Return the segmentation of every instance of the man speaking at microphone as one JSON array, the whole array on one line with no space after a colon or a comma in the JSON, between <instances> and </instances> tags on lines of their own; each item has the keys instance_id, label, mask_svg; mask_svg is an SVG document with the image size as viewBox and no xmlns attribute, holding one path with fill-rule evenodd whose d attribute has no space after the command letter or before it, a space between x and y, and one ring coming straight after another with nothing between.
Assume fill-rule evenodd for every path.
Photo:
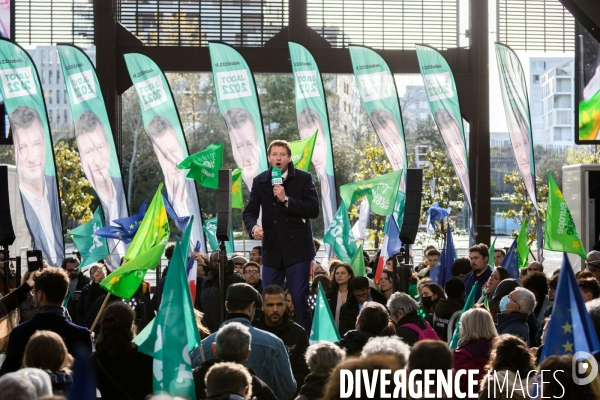
<instances>
[{"instance_id":1,"label":"man speaking at microphone","mask_svg":"<svg viewBox=\"0 0 600 400\"><path fill-rule=\"evenodd\" d=\"M292 154L290 145L285 140L274 140L268 147L267 151L270 168L254 178L249 200L243 212L243 221L252 238L262 240L262 252L263 268L262 272L263 288L272 284L289 288L297 315L298 323L310 334L312 319L311 311L308 302L309 278L311 262L316 255L310 219L319 216L319 200L311 174L295 169L291 160ZM256 223L262 206L262 227Z\"/></svg>"}]
</instances>

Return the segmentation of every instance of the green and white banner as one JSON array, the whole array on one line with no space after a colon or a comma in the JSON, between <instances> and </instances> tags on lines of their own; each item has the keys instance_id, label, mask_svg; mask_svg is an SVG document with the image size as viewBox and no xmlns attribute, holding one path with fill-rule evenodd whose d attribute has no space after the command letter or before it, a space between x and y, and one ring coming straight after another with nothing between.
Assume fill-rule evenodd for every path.
<instances>
[{"instance_id":1,"label":"green and white banner","mask_svg":"<svg viewBox=\"0 0 600 400\"><path fill-rule=\"evenodd\" d=\"M202 215L194 180L186 176L187 171L178 169L177 165L187 158L189 154L183 129L170 87L163 72L152 59L144 55L135 53L124 54L126 65L137 94L140 105L145 131L151 140L164 175L165 185L169 199L177 215L181 217L194 215L194 224L192 228L191 239L192 247L198 240L201 244L201 252L206 253L207 249L202 230Z\"/></svg>"},{"instance_id":2,"label":"green and white banner","mask_svg":"<svg viewBox=\"0 0 600 400\"><path fill-rule=\"evenodd\" d=\"M119 162L109 121L101 89L92 62L82 50L72 45L61 45L57 46L73 119L77 144L81 162L85 175L92 185L100 201L105 219L104 226L119 226L112 221L128 217L128 210ZM113 238L107 240L110 250L116 247L111 258L111 266L115 268L120 265L120 261L126 250L126 245Z\"/></svg>"},{"instance_id":3,"label":"green and white banner","mask_svg":"<svg viewBox=\"0 0 600 400\"><path fill-rule=\"evenodd\" d=\"M529 103L524 73L517 55L507 46L496 42L495 47L503 103L510 137L518 169L521 175L528 194L536 210L537 222L538 254L542 256L541 252L543 248L543 236L536 196L536 182L534 150L531 126Z\"/></svg>"},{"instance_id":4,"label":"green and white banner","mask_svg":"<svg viewBox=\"0 0 600 400\"><path fill-rule=\"evenodd\" d=\"M256 88L252 74L247 64L241 55L229 45L221 43L209 42L209 48L215 89L219 108L225 120L229 133L234 158L238 167L242 169L242 178L248 189L251 189L253 178L260 173L268 169L264 132Z\"/></svg>"},{"instance_id":5,"label":"green and white banner","mask_svg":"<svg viewBox=\"0 0 600 400\"><path fill-rule=\"evenodd\" d=\"M69 231L67 233L72 236L74 243L81 256L82 261L79 267L81 271L85 271L89 265L103 259L107 258L110 254L110 250L108 247L106 238L94 235L96 231L104 227L104 220L101 207L98 207L94 213L92 220Z\"/></svg>"},{"instance_id":6,"label":"green and white banner","mask_svg":"<svg viewBox=\"0 0 600 400\"><path fill-rule=\"evenodd\" d=\"M451 69L442 55L436 50L428 46L416 45L416 49L419 65L423 79L430 108L455 169L468 207L470 228L470 245L475 244L475 234L469 176L466 143L463 124L456 87Z\"/></svg>"},{"instance_id":7,"label":"green and white banner","mask_svg":"<svg viewBox=\"0 0 600 400\"><path fill-rule=\"evenodd\" d=\"M337 209L336 187L331 137L323 82L317 64L310 52L302 45L292 42L288 42L295 85L296 112L297 116L299 133L302 139L308 138L318 130L317 136L312 156L312 161L320 184L324 226L324 231L327 231L333 219Z\"/></svg>"},{"instance_id":8,"label":"green and white banner","mask_svg":"<svg viewBox=\"0 0 600 400\"><path fill-rule=\"evenodd\" d=\"M26 51L16 44L0 37L0 91L3 98L11 127L14 146L20 194L27 225L36 249L41 250L43 258L52 266L61 266L64 256L64 252L59 193L56 175L52 141L43 93L35 65Z\"/></svg>"},{"instance_id":9,"label":"green and white banner","mask_svg":"<svg viewBox=\"0 0 600 400\"><path fill-rule=\"evenodd\" d=\"M359 46L349 46L353 69L363 106L375 130L394 171L403 170L393 214L398 226L402 228L405 200L407 161L405 138L399 100L393 75L384 59L370 48Z\"/></svg>"}]
</instances>

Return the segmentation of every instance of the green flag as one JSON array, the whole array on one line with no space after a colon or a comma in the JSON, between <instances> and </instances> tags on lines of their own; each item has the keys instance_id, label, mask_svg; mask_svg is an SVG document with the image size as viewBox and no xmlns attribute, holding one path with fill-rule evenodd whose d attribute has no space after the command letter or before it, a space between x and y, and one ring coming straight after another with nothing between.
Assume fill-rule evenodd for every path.
<instances>
[{"instance_id":1,"label":"green flag","mask_svg":"<svg viewBox=\"0 0 600 400\"><path fill-rule=\"evenodd\" d=\"M323 289L320 282L318 284L318 293L314 313L311 333L309 339L312 342L327 341L332 342L336 342L340 340L340 336L335 324L335 322L331 310L329 306Z\"/></svg>"},{"instance_id":2,"label":"green flag","mask_svg":"<svg viewBox=\"0 0 600 400\"><path fill-rule=\"evenodd\" d=\"M107 258L110 254L105 237L97 237L93 234L100 228L104 227L104 222L101 207L98 207L94 213L92 220L74 229L66 232L73 237L73 240L77 249L81 255L82 261L81 265L78 267L82 270L87 266L97 261Z\"/></svg>"},{"instance_id":3,"label":"green flag","mask_svg":"<svg viewBox=\"0 0 600 400\"><path fill-rule=\"evenodd\" d=\"M492 244L489 249L489 253L488 264L493 271L495 267L494 261L495 243L497 238L495 238Z\"/></svg>"},{"instance_id":4,"label":"green flag","mask_svg":"<svg viewBox=\"0 0 600 400\"><path fill-rule=\"evenodd\" d=\"M314 134L305 139L292 142L288 142L292 150L292 160L294 164L295 168L305 171L308 171L312 157L315 144L318 132L318 129Z\"/></svg>"},{"instance_id":5,"label":"green flag","mask_svg":"<svg viewBox=\"0 0 600 400\"><path fill-rule=\"evenodd\" d=\"M203 151L187 157L182 162L177 165L177 169L189 170L186 176L188 178L194 179L199 184L207 188L218 189L218 170L222 168L223 150L223 143L215 143L210 145Z\"/></svg>"},{"instance_id":6,"label":"green flag","mask_svg":"<svg viewBox=\"0 0 600 400\"><path fill-rule=\"evenodd\" d=\"M202 228L205 233L208 241L209 246L213 252L219 250L218 240L216 236L217 224L217 217L206 220ZM233 231L231 227L229 237L230 236L231 240L226 242L226 251L230 254L235 252L233 238Z\"/></svg>"},{"instance_id":7,"label":"green flag","mask_svg":"<svg viewBox=\"0 0 600 400\"><path fill-rule=\"evenodd\" d=\"M242 177L242 173L241 175L242 170L240 168L236 168L232 174L232 185L231 189L232 193L232 208L240 209L244 209L243 199L243 195L242 184L243 186Z\"/></svg>"},{"instance_id":8,"label":"green flag","mask_svg":"<svg viewBox=\"0 0 600 400\"><path fill-rule=\"evenodd\" d=\"M587 260L587 256L581 240L569 209L564 197L550 173L548 175L549 185L547 211L544 232L544 249L560 252L565 252L578 255Z\"/></svg>"},{"instance_id":9,"label":"green flag","mask_svg":"<svg viewBox=\"0 0 600 400\"><path fill-rule=\"evenodd\" d=\"M361 243L358 248L352 260L351 266L355 274L355 276L362 276L362 277L366 276L366 275L363 252L363 247Z\"/></svg>"},{"instance_id":10,"label":"green flag","mask_svg":"<svg viewBox=\"0 0 600 400\"><path fill-rule=\"evenodd\" d=\"M355 238L351 234L351 227L346 206L343 201L323 238L323 242L329 244L333 248L335 253L340 260L351 265L353 257L356 253L357 249Z\"/></svg>"},{"instance_id":11,"label":"green flag","mask_svg":"<svg viewBox=\"0 0 600 400\"><path fill-rule=\"evenodd\" d=\"M163 290L161 303L157 315L133 341L138 347L139 351L154 358L153 367L153 393L167 393L173 396L180 396L192 399L196 398L190 358L188 354L199 344L200 340L198 331L194 316L194 310L189 289L185 267L188 259L188 251L194 215L190 219L181 241L177 241Z\"/></svg>"},{"instance_id":12,"label":"green flag","mask_svg":"<svg viewBox=\"0 0 600 400\"><path fill-rule=\"evenodd\" d=\"M346 206L350 206L357 198L366 195L372 211L379 215L386 216L392 214L398 190L399 185L403 170L399 170L370 179L366 181L349 183L340 187L340 195Z\"/></svg>"},{"instance_id":13,"label":"green flag","mask_svg":"<svg viewBox=\"0 0 600 400\"><path fill-rule=\"evenodd\" d=\"M100 284L105 289L114 295L129 300L135 293L142 281L148 269L155 269L158 265L163 254L170 232L166 213L161 192L163 185L161 182L129 248L124 257L127 262L107 276Z\"/></svg>"},{"instance_id":14,"label":"green flag","mask_svg":"<svg viewBox=\"0 0 600 400\"><path fill-rule=\"evenodd\" d=\"M474 284L464 305L462 311L461 315L470 309L474 308L475 301L479 294L475 292L477 292L477 286L479 285ZM448 347L452 350L455 350L458 346L459 337L461 321L459 316L458 320Z\"/></svg>"},{"instance_id":15,"label":"green flag","mask_svg":"<svg viewBox=\"0 0 600 400\"><path fill-rule=\"evenodd\" d=\"M526 217L523 222L523 224L519 232L517 239L517 246L519 270L527 267L528 263L529 250L529 246L527 240L527 229L529 217Z\"/></svg>"}]
</instances>

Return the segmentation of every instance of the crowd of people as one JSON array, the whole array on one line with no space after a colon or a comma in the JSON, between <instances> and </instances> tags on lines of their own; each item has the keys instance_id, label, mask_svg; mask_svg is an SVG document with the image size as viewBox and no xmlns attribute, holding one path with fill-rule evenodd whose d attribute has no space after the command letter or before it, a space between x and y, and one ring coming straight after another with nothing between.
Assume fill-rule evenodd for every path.
<instances>
[{"instance_id":1,"label":"crowd of people","mask_svg":"<svg viewBox=\"0 0 600 400\"><path fill-rule=\"evenodd\" d=\"M273 284L263 287L261 276L261 245L253 248L248 259L236 253L227 260L225 293L221 293L219 283L219 254L192 254L198 265L196 318L202 342L190 355L197 399L341 399L341 371L373 370L477 370L475 399L536 398L558 396L565 390L571 398L600 399L598 379L586 385L575 385L570 378L573 366L571 356L551 356L540 362L558 282L558 271L547 277L542 263L534 262L524 269L519 280L513 279L500 264L504 255L501 249L489 255L487 246L480 244L470 248L467 257L457 259L452 268L453 277L441 287L428 277L436 266L440 251L432 246L424 250L423 262L415 267L406 284L407 292L395 291L402 278L394 274L394 267L402 265L394 255L388 259L378 285L373 278L377 260L365 254L368 276L356 276L350 265L334 259L327 267L313 262L309 299L314 310L319 282L323 289L340 338L337 342L309 343L310 332L297 323L290 289ZM63 399L74 384L73 363L75 355L89 354L99 396L104 399L148 399L171 398L166 395L153 395L153 358L138 351L132 340L154 316L161 302L161 290L169 267L164 272L151 299L149 284L143 283L129 302L112 295L93 332L89 331L107 294L99 284L107 274L103 263L92 264L88 275L80 271L78 257L66 257L61 268L44 267L37 272L25 274L22 284L1 299L0 315L5 319L19 308L21 321L12 330L2 350L6 355L0 370L0 399ZM577 273L577 281L597 334L600 338L600 251L591 251L585 269ZM514 377L529 377L538 370L550 370L569 379L546 382L541 379L518 380ZM475 284L479 294L475 307L462 313L466 297ZM461 392L467 393L469 382L465 374L458 380ZM460 317L458 340L454 351L449 346ZM225 319L221 320L220 303L226 308ZM173 246L168 246L164 255L170 258ZM496 266L492 269L487 262L492 255Z\"/></svg>"}]
</instances>

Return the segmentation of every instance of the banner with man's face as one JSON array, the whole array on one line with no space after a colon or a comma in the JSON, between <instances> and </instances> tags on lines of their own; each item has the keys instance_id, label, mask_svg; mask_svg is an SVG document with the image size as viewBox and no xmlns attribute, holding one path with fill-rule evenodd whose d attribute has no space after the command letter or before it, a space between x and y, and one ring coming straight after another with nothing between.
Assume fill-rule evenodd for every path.
<instances>
[{"instance_id":1,"label":"banner with man's face","mask_svg":"<svg viewBox=\"0 0 600 400\"><path fill-rule=\"evenodd\" d=\"M181 217L194 215L194 218L190 242L192 246L199 241L201 245L201 252L208 253L202 230L202 216L194 179L185 178L188 171L176 168L189 154L182 126L170 87L162 71L153 60L143 54L131 53L124 55L129 74L136 90L140 104L145 131L153 143L154 150L163 171L168 197L177 215Z\"/></svg>"},{"instance_id":2,"label":"banner with man's face","mask_svg":"<svg viewBox=\"0 0 600 400\"><path fill-rule=\"evenodd\" d=\"M428 46L417 45L416 49L419 65L423 79L430 109L453 164L461 186L470 215L470 244L475 244L475 235L469 177L466 143L463 124L456 87L451 69L442 55L436 50Z\"/></svg>"},{"instance_id":3,"label":"banner with man's face","mask_svg":"<svg viewBox=\"0 0 600 400\"><path fill-rule=\"evenodd\" d=\"M72 114L76 139L81 162L85 175L92 185L100 201L105 219L105 226L117 226L113 221L119 218L125 218L129 215L119 162L115 148L113 136L100 86L92 63L86 54L80 49L71 45L61 45L57 47ZM126 250L126 245L115 239L107 239L109 249L112 253L110 262L112 269L120 266L120 261Z\"/></svg>"},{"instance_id":4,"label":"banner with man's face","mask_svg":"<svg viewBox=\"0 0 600 400\"><path fill-rule=\"evenodd\" d=\"M530 115L530 111L524 72L517 56L509 47L496 42L495 47L503 103L510 137L518 169L521 175L528 194L537 212L539 213L536 196L536 181L534 151ZM539 214L537 221L538 247L538 252L540 256L543 248L543 237Z\"/></svg>"},{"instance_id":5,"label":"banner with man's face","mask_svg":"<svg viewBox=\"0 0 600 400\"><path fill-rule=\"evenodd\" d=\"M405 201L407 161L405 138L399 100L393 75L384 59L370 48L359 46L349 46L353 69L362 103L383 147L387 157L394 171L403 170L393 214L398 226L402 228Z\"/></svg>"},{"instance_id":6,"label":"banner with man's face","mask_svg":"<svg viewBox=\"0 0 600 400\"><path fill-rule=\"evenodd\" d=\"M296 112L300 137L305 140L318 130L312 157L312 162L318 177L320 185L324 224L324 232L327 232L337 210L336 185L334 173L334 164L330 131L325 94L321 76L317 65L313 57L307 49L300 44L288 42L294 78ZM333 255L329 250L330 245L326 244L328 254Z\"/></svg>"},{"instance_id":7,"label":"banner with man's face","mask_svg":"<svg viewBox=\"0 0 600 400\"><path fill-rule=\"evenodd\" d=\"M4 100L11 128L15 152L15 161L22 203L28 228L34 243L35 249L41 250L43 258L52 266L61 266L64 256L64 251L59 193L56 176L52 141L43 94L36 68L28 53L19 46L5 39L0 39L0 91Z\"/></svg>"},{"instance_id":8,"label":"banner with man's face","mask_svg":"<svg viewBox=\"0 0 600 400\"><path fill-rule=\"evenodd\" d=\"M212 66L213 78L218 105L227 125L231 142L234 159L238 167L242 169L242 178L248 189L251 189L253 178L260 173L268 169L264 132L256 89L252 73L244 59L235 49L228 45L220 43L210 42L209 49Z\"/></svg>"}]
</instances>

